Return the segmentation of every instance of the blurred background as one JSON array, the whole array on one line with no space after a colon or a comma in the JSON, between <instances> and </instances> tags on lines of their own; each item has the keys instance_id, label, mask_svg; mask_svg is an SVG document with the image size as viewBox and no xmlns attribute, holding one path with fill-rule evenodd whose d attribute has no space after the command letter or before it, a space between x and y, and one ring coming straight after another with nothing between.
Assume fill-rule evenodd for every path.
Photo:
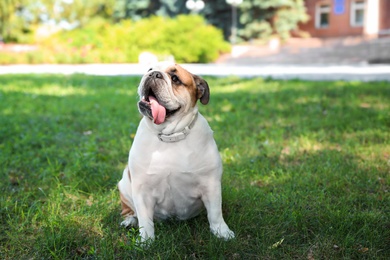
<instances>
[{"instance_id":1,"label":"blurred background","mask_svg":"<svg viewBox=\"0 0 390 260\"><path fill-rule=\"evenodd\" d=\"M93 63L148 63L157 60L173 60L184 63L283 64L325 64L367 64L390 63L390 0L202 0L32 0L0 0L0 64L70 64Z\"/></svg>"}]
</instances>

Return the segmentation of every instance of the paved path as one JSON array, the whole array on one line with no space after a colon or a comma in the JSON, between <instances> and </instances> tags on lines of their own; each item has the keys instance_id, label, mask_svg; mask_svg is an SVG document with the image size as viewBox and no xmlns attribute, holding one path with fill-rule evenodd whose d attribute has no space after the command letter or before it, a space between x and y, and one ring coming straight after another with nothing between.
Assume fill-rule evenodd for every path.
<instances>
[{"instance_id":1,"label":"paved path","mask_svg":"<svg viewBox=\"0 0 390 260\"><path fill-rule=\"evenodd\" d=\"M247 65L225 64L183 64L183 66L193 73L198 75L225 76L233 75L241 77L270 77L276 79L287 79L320 80L377 81L390 81L390 65ZM25 74L29 73L36 74L46 73L53 74L69 74L80 73L90 75L142 75L147 71L147 67L137 64L88 64L84 65L12 65L0 66L0 74Z\"/></svg>"},{"instance_id":2,"label":"paved path","mask_svg":"<svg viewBox=\"0 0 390 260\"><path fill-rule=\"evenodd\" d=\"M390 37L367 40L361 37L345 37L343 38L336 38L324 39L312 38L302 39L292 38L278 48L272 50L268 45L239 45L232 48L235 55L224 54L217 60L225 64L256 65L286 64L293 65L316 65L333 64L342 65L385 64L390 65Z\"/></svg>"}]
</instances>

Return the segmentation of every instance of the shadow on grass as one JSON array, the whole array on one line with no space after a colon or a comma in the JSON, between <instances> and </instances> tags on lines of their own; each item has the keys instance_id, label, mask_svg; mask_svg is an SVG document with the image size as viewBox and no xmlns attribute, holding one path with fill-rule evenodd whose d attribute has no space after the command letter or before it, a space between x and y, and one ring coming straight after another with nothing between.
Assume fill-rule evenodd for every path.
<instances>
[{"instance_id":1,"label":"shadow on grass","mask_svg":"<svg viewBox=\"0 0 390 260\"><path fill-rule=\"evenodd\" d=\"M374 166L362 166L349 154L338 151L325 149L320 151L298 153L287 156L275 156L263 155L256 158L242 156L238 161L225 164L224 191L224 199L227 221L238 234L239 239L248 238L251 242L244 252L256 251L256 247L261 248L262 255L276 255L280 257L297 258L307 258L309 249L314 258L325 256L331 257L361 257L367 255L381 259L388 254L388 242L390 222L388 217L389 203L388 186L384 181L389 178L386 171ZM278 250L271 247L283 238L283 245L278 246ZM368 248L370 252L363 252L364 248Z\"/></svg>"},{"instance_id":2,"label":"shadow on grass","mask_svg":"<svg viewBox=\"0 0 390 260\"><path fill-rule=\"evenodd\" d=\"M1 240L7 248L8 257L29 256L60 258L116 257L207 258L222 256L229 258L306 258L357 257L382 258L388 255L389 219L389 182L387 161L389 157L389 113L390 87L388 83L274 81L258 79L208 78L211 89L211 105L199 107L214 129L224 163L224 214L227 222L237 234L237 239L226 243L215 238L209 233L206 214L186 222L170 221L156 226L157 241L150 250L138 250L133 244L136 232L120 228L119 199L111 193L120 177L140 118L136 106L136 87L140 78L115 77L18 75L14 76L1 76L0 97L1 124L5 126L0 129L0 159L2 184L1 217L4 230ZM34 232L40 233L33 244ZM50 205L57 210L48 211ZM83 192L83 197L74 191ZM49 194L57 196L54 200Z\"/></svg>"},{"instance_id":3,"label":"shadow on grass","mask_svg":"<svg viewBox=\"0 0 390 260\"><path fill-rule=\"evenodd\" d=\"M263 248L261 255L276 255L293 258L324 257L383 257L389 254L387 237L390 224L388 216L390 198L388 194L389 182L388 161L390 157L388 128L390 124L389 111L390 85L385 82L379 84L335 82L267 81L258 80L258 86L252 83L245 91L227 92L222 88L218 88L213 103L218 105L203 109L212 126L224 160L225 176L225 202L230 210L228 221L240 232L241 238L248 238L252 246L246 247L247 252L256 252L256 248ZM276 250L268 249L283 238L283 242Z\"/></svg>"},{"instance_id":4,"label":"shadow on grass","mask_svg":"<svg viewBox=\"0 0 390 260\"><path fill-rule=\"evenodd\" d=\"M66 184L78 185L81 190L91 191L102 186L112 186L117 178L115 172L120 161L124 163L127 156L127 151L130 146L130 135L135 132L139 117L135 103L135 88L131 89L128 85L135 85L137 81L133 78L88 77L80 75L76 76L3 76L1 96L2 101L1 114L2 127L0 131L0 140L4 154L2 158L4 173L13 185L22 185L35 187L37 179L41 188L48 189L52 186L53 181L58 180Z\"/></svg>"}]
</instances>

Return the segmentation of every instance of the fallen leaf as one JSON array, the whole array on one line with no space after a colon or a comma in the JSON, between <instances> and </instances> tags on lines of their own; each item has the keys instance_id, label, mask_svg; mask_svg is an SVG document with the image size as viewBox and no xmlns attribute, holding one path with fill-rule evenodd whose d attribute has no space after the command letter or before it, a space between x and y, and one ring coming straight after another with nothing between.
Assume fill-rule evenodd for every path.
<instances>
[{"instance_id":1,"label":"fallen leaf","mask_svg":"<svg viewBox=\"0 0 390 260\"><path fill-rule=\"evenodd\" d=\"M365 252L369 251L369 249L365 247L361 247L361 249L360 247L358 251L361 253L367 253Z\"/></svg>"},{"instance_id":2,"label":"fallen leaf","mask_svg":"<svg viewBox=\"0 0 390 260\"><path fill-rule=\"evenodd\" d=\"M260 187L260 188L265 186L265 183L264 182L260 180L255 180L257 181L252 181L251 184L251 186L255 186Z\"/></svg>"},{"instance_id":3,"label":"fallen leaf","mask_svg":"<svg viewBox=\"0 0 390 260\"><path fill-rule=\"evenodd\" d=\"M89 206L92 206L93 204L93 197L91 196L86 200L86 204Z\"/></svg>"},{"instance_id":4,"label":"fallen leaf","mask_svg":"<svg viewBox=\"0 0 390 260\"><path fill-rule=\"evenodd\" d=\"M92 133L92 131L90 130L86 131L84 131L83 134L87 136L87 135L91 135Z\"/></svg>"},{"instance_id":5,"label":"fallen leaf","mask_svg":"<svg viewBox=\"0 0 390 260\"><path fill-rule=\"evenodd\" d=\"M288 147L287 147L283 148L283 150L281 152L281 154L285 154L289 155L290 153L290 148Z\"/></svg>"},{"instance_id":6,"label":"fallen leaf","mask_svg":"<svg viewBox=\"0 0 390 260\"><path fill-rule=\"evenodd\" d=\"M308 253L307 258L309 260L315 260L314 255L312 249L310 249Z\"/></svg>"},{"instance_id":7,"label":"fallen leaf","mask_svg":"<svg viewBox=\"0 0 390 260\"><path fill-rule=\"evenodd\" d=\"M362 108L369 108L372 106L370 104L366 103L361 103L360 106Z\"/></svg>"},{"instance_id":8,"label":"fallen leaf","mask_svg":"<svg viewBox=\"0 0 390 260\"><path fill-rule=\"evenodd\" d=\"M271 246L270 245L269 249L275 249L281 245L283 243L284 239L283 237L281 240L275 243Z\"/></svg>"}]
</instances>

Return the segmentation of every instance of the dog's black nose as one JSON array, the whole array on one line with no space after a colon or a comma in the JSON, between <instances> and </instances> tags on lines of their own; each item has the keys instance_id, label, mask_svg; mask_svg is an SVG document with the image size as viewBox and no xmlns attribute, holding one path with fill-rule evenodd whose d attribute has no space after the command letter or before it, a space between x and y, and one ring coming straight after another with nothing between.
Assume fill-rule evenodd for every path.
<instances>
[{"instance_id":1,"label":"dog's black nose","mask_svg":"<svg viewBox=\"0 0 390 260\"><path fill-rule=\"evenodd\" d=\"M163 78L163 76L161 72L157 71L153 71L149 76L155 78L161 78L159 79Z\"/></svg>"}]
</instances>

